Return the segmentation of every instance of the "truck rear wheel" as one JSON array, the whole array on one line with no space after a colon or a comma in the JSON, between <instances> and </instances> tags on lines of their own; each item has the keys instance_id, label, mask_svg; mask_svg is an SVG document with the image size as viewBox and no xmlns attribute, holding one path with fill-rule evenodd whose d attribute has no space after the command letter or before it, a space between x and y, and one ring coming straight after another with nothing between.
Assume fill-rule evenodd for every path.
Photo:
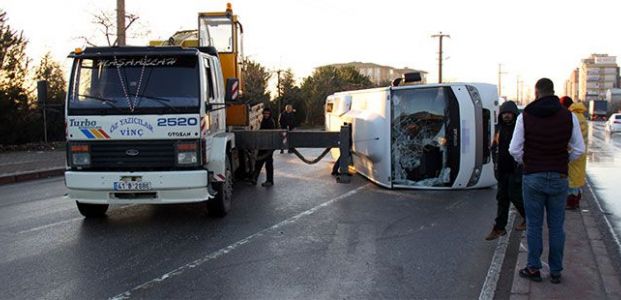
<instances>
[{"instance_id":1,"label":"truck rear wheel","mask_svg":"<svg viewBox=\"0 0 621 300\"><path fill-rule=\"evenodd\" d=\"M109 206L108 204L95 204L81 203L77 201L76 200L76 204L80 213L85 217L88 218L98 218L102 217L106 215L106 212Z\"/></svg>"},{"instance_id":2,"label":"truck rear wheel","mask_svg":"<svg viewBox=\"0 0 621 300\"><path fill-rule=\"evenodd\" d=\"M228 154L226 158L225 181L223 182L214 183L213 186L216 193L215 197L207 202L208 215L220 218L226 216L229 211L230 211L232 203L232 197L233 183L231 165L230 158Z\"/></svg>"}]
</instances>

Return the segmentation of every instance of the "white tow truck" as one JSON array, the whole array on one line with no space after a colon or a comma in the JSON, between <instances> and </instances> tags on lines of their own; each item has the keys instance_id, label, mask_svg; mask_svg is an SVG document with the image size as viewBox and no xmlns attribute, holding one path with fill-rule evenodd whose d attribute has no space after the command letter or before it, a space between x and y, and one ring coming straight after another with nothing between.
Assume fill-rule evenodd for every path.
<instances>
[{"instance_id":1,"label":"white tow truck","mask_svg":"<svg viewBox=\"0 0 621 300\"><path fill-rule=\"evenodd\" d=\"M73 65L66 108L67 132L67 155L68 169L65 176L69 199L75 200L81 213L86 217L104 215L109 204L148 203L186 203L208 201L210 213L221 217L230 210L232 186L232 151L235 147L234 133L225 131L225 87L216 53L204 50L176 47L124 47L120 48L90 48L72 53ZM230 89L238 81L233 80Z\"/></svg>"},{"instance_id":2,"label":"white tow truck","mask_svg":"<svg viewBox=\"0 0 621 300\"><path fill-rule=\"evenodd\" d=\"M210 215L221 217L227 214L231 206L234 179L247 177L253 175L257 149L326 148L322 156L314 160L306 160L298 151L293 152L308 163L315 163L333 147L339 147L344 154L349 152L349 126L344 126L341 131L293 131L280 130L258 131L263 104L240 103L236 100L242 83L240 49L242 27L229 5L224 13L199 13L199 30L179 32L165 42L157 41L146 47L100 47L77 49L68 56L73 59L66 104L67 170L64 175L69 199L75 201L80 212L86 217L101 217L105 214L110 204L164 204L205 202ZM348 182L349 175L345 174L338 182ZM346 156L342 161L344 169L350 161Z\"/></svg>"}]
</instances>

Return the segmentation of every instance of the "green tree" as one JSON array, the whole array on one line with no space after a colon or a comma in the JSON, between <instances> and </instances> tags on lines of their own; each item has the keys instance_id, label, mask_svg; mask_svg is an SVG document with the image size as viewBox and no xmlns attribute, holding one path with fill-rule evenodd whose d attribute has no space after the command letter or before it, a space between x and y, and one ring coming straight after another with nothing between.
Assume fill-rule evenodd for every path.
<instances>
[{"instance_id":1,"label":"green tree","mask_svg":"<svg viewBox=\"0 0 621 300\"><path fill-rule=\"evenodd\" d=\"M36 70L34 79L38 81L40 80L44 80L48 82L48 97L46 104L48 105L47 116L48 140L55 141L59 141L65 139L64 124L64 115L62 106L66 97L66 83L62 69L59 63L53 59L49 52L42 57L41 61ZM36 112L40 115L40 110Z\"/></svg>"},{"instance_id":2,"label":"green tree","mask_svg":"<svg viewBox=\"0 0 621 300\"><path fill-rule=\"evenodd\" d=\"M270 99L270 95L267 90L267 86L270 74L260 63L250 60L245 60L242 65L243 83L243 93L240 98L240 101L250 103L264 103L265 105L269 105Z\"/></svg>"},{"instance_id":3,"label":"green tree","mask_svg":"<svg viewBox=\"0 0 621 300\"><path fill-rule=\"evenodd\" d=\"M27 42L22 33L12 29L8 24L8 19L5 11L0 10L0 118L3 124L0 128L0 143L5 144L14 144L27 142L29 139L29 132L24 130L30 123L29 93L25 86L30 61L25 52Z\"/></svg>"},{"instance_id":4,"label":"green tree","mask_svg":"<svg viewBox=\"0 0 621 300\"><path fill-rule=\"evenodd\" d=\"M301 86L303 97L303 102L305 117L305 123L309 125L319 125L324 123L324 114L323 109L327 96L339 91L343 91L363 89L375 87L369 78L359 73L354 67L348 66L342 67L324 66L316 69L311 76L305 78Z\"/></svg>"}]
</instances>

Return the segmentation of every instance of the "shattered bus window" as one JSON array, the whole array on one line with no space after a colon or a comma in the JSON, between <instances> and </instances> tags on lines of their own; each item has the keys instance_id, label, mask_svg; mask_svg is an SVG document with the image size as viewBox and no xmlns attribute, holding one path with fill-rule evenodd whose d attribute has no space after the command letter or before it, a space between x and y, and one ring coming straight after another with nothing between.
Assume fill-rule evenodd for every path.
<instances>
[{"instance_id":1,"label":"shattered bus window","mask_svg":"<svg viewBox=\"0 0 621 300\"><path fill-rule=\"evenodd\" d=\"M395 90L393 98L392 142L393 172L394 184L413 186L448 186L452 183L451 168L454 164L450 163L451 157L448 145L447 131L449 108L449 99L452 95L449 89L442 87L420 89Z\"/></svg>"}]
</instances>

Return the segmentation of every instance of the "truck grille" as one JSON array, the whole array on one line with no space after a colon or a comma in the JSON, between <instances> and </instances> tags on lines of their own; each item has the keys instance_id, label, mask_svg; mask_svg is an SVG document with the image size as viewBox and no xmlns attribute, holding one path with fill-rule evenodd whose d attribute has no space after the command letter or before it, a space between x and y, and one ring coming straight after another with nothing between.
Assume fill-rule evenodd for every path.
<instances>
[{"instance_id":1,"label":"truck grille","mask_svg":"<svg viewBox=\"0 0 621 300\"><path fill-rule=\"evenodd\" d=\"M158 141L151 140L147 141L116 141L96 142L90 143L91 153L91 166L87 169L92 170L141 170L169 170L175 168L175 145L177 141L173 140L168 140Z\"/></svg>"}]
</instances>

